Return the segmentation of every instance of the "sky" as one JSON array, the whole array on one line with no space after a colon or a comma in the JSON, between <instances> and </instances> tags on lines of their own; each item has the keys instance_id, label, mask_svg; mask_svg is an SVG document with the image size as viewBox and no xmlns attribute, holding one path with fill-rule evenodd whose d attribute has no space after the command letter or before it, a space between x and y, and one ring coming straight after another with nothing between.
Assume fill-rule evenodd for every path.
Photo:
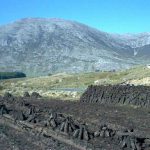
<instances>
[{"instance_id":1,"label":"sky","mask_svg":"<svg viewBox=\"0 0 150 150\"><path fill-rule=\"evenodd\" d=\"M40 17L41 18L60 18L70 20L74 20L86 24L90 26L106 32L117 33L131 33L150 32L150 0L0 0L0 25L7 24L22 18Z\"/></svg>"}]
</instances>

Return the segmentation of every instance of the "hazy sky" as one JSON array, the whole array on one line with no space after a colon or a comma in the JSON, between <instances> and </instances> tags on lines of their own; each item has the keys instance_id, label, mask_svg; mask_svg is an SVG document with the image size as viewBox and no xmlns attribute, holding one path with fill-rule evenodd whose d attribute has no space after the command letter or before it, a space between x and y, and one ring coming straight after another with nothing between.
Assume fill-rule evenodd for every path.
<instances>
[{"instance_id":1,"label":"hazy sky","mask_svg":"<svg viewBox=\"0 0 150 150\"><path fill-rule=\"evenodd\" d=\"M104 31L111 32L120 33L124 33L133 32L131 33L140 32L150 32L150 0L0 0L0 24L5 24L17 20L21 18L32 17L57 18L62 18L71 20L75 20Z\"/></svg>"}]
</instances>

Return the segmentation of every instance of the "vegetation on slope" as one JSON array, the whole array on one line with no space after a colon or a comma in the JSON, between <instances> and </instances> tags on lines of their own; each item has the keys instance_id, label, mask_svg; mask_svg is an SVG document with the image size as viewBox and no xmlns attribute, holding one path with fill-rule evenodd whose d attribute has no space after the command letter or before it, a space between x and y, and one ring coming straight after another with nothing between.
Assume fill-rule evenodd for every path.
<instances>
[{"instance_id":1,"label":"vegetation on slope","mask_svg":"<svg viewBox=\"0 0 150 150\"><path fill-rule=\"evenodd\" d=\"M7 79L15 78L19 78L26 77L26 74L25 74L21 72L0 72L0 80Z\"/></svg>"},{"instance_id":2,"label":"vegetation on slope","mask_svg":"<svg viewBox=\"0 0 150 150\"><path fill-rule=\"evenodd\" d=\"M6 80L1 81L0 86L1 86L0 90L0 94L2 94L7 91L8 92L19 95L23 94L23 92L27 91L31 92L35 91L40 93L41 95L49 97L51 96L58 97L60 96L65 97L69 97L78 98L80 95L87 87L88 86L92 84L112 84L127 83L132 84L132 81L138 81L142 80L146 78L150 78L150 69L146 68L147 67L139 66L141 67L132 68L127 70L116 72L94 72L75 74L66 74L64 73L41 77L31 78L14 79ZM150 85L150 82L146 83L145 85ZM137 83L140 84L144 84L141 82Z\"/></svg>"}]
</instances>

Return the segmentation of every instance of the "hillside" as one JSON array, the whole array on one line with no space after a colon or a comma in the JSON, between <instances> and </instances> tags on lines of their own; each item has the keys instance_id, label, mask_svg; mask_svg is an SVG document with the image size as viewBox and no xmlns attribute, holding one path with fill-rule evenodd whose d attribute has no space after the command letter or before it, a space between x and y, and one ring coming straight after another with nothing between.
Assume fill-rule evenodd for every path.
<instances>
[{"instance_id":1,"label":"hillside","mask_svg":"<svg viewBox=\"0 0 150 150\"><path fill-rule=\"evenodd\" d=\"M61 73L59 72L73 73L86 72L98 70L102 70L125 69L137 64L145 64L150 62L150 52L149 48L150 44L150 33L145 33L137 35L125 35L111 34L97 30L83 24L77 22L60 19L24 18L26 19L19 20L13 23L1 26L0 27L0 71L18 71L23 72L27 74L27 76L35 76L46 75L49 73Z\"/></svg>"},{"instance_id":2,"label":"hillside","mask_svg":"<svg viewBox=\"0 0 150 150\"><path fill-rule=\"evenodd\" d=\"M118 83L130 84L141 85L139 84L146 85L150 85L150 69L146 68L147 67L139 66L141 67L137 67L122 71L114 72L94 72L75 74L64 74L64 73L52 75L53 76L44 76L42 77L30 78L14 79L4 80L0 82L0 94L4 94L5 92L9 92L14 94L17 95L22 95L24 92L28 91L31 93L35 91L46 97L53 97L74 98L79 98L80 95L89 85L94 84L102 85L111 84L120 84Z\"/></svg>"}]
</instances>

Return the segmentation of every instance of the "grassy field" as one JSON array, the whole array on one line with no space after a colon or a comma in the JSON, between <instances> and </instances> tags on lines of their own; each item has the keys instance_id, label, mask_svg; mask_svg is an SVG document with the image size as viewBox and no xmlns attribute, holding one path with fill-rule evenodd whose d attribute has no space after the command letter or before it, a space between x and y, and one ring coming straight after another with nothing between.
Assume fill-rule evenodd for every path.
<instances>
[{"instance_id":1,"label":"grassy field","mask_svg":"<svg viewBox=\"0 0 150 150\"><path fill-rule=\"evenodd\" d=\"M16 95L22 95L25 91L29 91L31 93L34 91L38 92L42 95L46 97L53 97L74 98L79 98L79 97L84 90L89 86L87 85L96 84L115 84L122 83L139 84L150 85L150 69L147 68L142 66L137 66L139 67L132 68L127 70L115 72L94 72L75 74L68 74L62 73L54 75L32 78L25 78L15 79L1 80L0 83L0 93L1 95L5 93L6 91L12 93Z\"/></svg>"}]
</instances>

